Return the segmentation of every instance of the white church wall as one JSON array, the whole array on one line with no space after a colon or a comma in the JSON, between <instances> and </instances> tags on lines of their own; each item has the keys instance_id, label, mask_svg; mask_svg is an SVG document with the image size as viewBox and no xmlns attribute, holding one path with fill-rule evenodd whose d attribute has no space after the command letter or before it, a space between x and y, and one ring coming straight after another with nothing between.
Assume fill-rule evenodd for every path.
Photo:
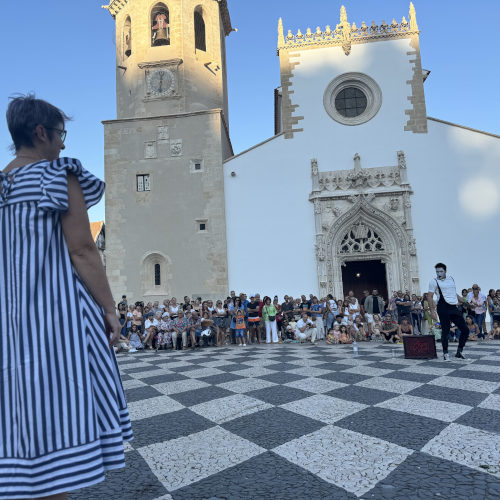
<instances>
[{"instance_id":1,"label":"white church wall","mask_svg":"<svg viewBox=\"0 0 500 500\"><path fill-rule=\"evenodd\" d=\"M495 272L495 256L500 240L494 226L499 213L500 174L497 167L500 156L500 139L430 120L428 133L405 132L412 89L407 82L412 78L413 68L407 53L412 50L409 38L354 45L349 57L338 47L302 51L293 70L292 85L292 104L299 104L293 116L304 116L295 127L304 129L289 139L280 136L226 162L224 166L229 282L230 289L280 294L318 293L317 272L314 248L315 238L313 205L308 200L311 189L310 160L316 157L320 171L352 169L354 153L360 154L362 168L397 165L397 151L402 150L406 155L409 180L414 192L412 214L418 253L421 291L425 292L435 262L446 261L460 288L478 281L482 288L499 287L500 273ZM324 92L331 80L345 72L361 72L375 79L382 92L382 104L376 116L366 123L354 126L341 125L329 116L323 104ZM479 175L491 192L490 201L483 210L467 208L471 196L484 203L484 189L476 182ZM250 227L251 217L255 217L255 228Z\"/></svg>"}]
</instances>

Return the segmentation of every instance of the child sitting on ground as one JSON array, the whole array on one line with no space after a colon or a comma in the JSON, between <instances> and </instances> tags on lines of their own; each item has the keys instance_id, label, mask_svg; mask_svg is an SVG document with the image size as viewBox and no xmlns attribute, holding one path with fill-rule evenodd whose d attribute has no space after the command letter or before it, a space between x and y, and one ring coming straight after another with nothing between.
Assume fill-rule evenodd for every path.
<instances>
[{"instance_id":1,"label":"child sitting on ground","mask_svg":"<svg viewBox=\"0 0 500 500\"><path fill-rule=\"evenodd\" d=\"M492 328L489 333L488 339L500 339L500 325L498 321L494 321L493 324Z\"/></svg>"},{"instance_id":2,"label":"child sitting on ground","mask_svg":"<svg viewBox=\"0 0 500 500\"><path fill-rule=\"evenodd\" d=\"M373 318L374 322L372 326L372 340L375 340L382 341L381 328L381 320L380 315L374 313Z\"/></svg>"},{"instance_id":3,"label":"child sitting on ground","mask_svg":"<svg viewBox=\"0 0 500 500\"><path fill-rule=\"evenodd\" d=\"M339 343L340 333L340 325L334 325L332 329L329 330L327 338L326 343L331 345L333 344L337 344Z\"/></svg>"}]
</instances>

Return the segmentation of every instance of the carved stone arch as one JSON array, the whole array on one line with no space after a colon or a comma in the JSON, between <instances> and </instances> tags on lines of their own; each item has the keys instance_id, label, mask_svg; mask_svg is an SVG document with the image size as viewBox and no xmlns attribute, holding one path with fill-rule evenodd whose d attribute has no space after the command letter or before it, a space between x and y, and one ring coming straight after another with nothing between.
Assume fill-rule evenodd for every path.
<instances>
[{"instance_id":1,"label":"carved stone arch","mask_svg":"<svg viewBox=\"0 0 500 500\"><path fill-rule=\"evenodd\" d=\"M172 262L169 256L159 251L151 251L144 254L141 259L141 288L144 297L166 296L171 294L172 274ZM155 284L155 278L158 278L158 265L159 267L159 284Z\"/></svg>"},{"instance_id":2,"label":"carved stone arch","mask_svg":"<svg viewBox=\"0 0 500 500\"><path fill-rule=\"evenodd\" d=\"M389 215L375 207L361 198L355 202L351 209L338 218L325 235L325 252L327 260L327 289L337 296L343 296L342 271L340 267L348 261L359 260L380 260L386 264L388 290L410 289L411 285L409 274L410 261L409 248L409 238L401 224ZM368 252L340 253L340 247L341 243L347 232L351 230L357 224L362 224L375 231L383 243L383 249Z\"/></svg>"}]
</instances>

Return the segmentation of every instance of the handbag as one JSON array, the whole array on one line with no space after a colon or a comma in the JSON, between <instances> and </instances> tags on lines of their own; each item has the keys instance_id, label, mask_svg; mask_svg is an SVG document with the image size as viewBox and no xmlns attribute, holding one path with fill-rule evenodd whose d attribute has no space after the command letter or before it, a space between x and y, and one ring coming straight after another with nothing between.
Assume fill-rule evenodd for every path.
<instances>
[{"instance_id":1,"label":"handbag","mask_svg":"<svg viewBox=\"0 0 500 500\"><path fill-rule=\"evenodd\" d=\"M272 322L276 320L276 316L274 315L275 316L268 315L268 321ZM268 310L267 305L266 307L266 313Z\"/></svg>"}]
</instances>

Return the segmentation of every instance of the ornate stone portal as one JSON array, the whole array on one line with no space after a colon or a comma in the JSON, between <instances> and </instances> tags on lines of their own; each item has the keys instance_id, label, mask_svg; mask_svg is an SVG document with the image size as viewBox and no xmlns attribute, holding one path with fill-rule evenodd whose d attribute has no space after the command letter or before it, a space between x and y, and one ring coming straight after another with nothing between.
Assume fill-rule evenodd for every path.
<instances>
[{"instance_id":1,"label":"ornate stone portal","mask_svg":"<svg viewBox=\"0 0 500 500\"><path fill-rule=\"evenodd\" d=\"M386 167L362 169L360 155L354 154L354 169L319 172L317 159L311 159L312 191L309 198L314 207L316 238L315 244L320 297L332 292L337 297L343 297L342 266L349 262L361 260L381 260L386 266L387 287L390 294L393 290L408 290L413 293L419 293L418 265L415 240L413 234L410 197L413 193L408 182L405 157L403 151L397 151L397 165Z\"/></svg>"}]
</instances>

